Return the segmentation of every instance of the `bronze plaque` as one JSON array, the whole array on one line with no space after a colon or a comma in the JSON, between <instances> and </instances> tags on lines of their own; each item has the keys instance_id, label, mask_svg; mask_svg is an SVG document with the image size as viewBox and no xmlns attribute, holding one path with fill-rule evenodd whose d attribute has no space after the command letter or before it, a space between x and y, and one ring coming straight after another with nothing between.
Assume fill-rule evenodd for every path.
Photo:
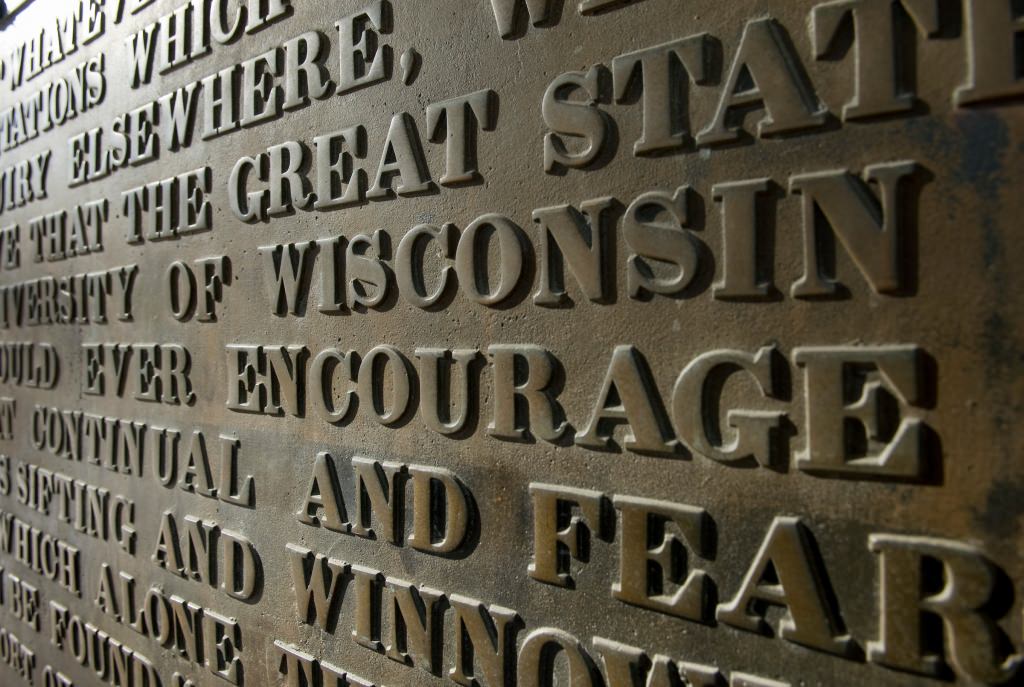
<instances>
[{"instance_id":1,"label":"bronze plaque","mask_svg":"<svg viewBox=\"0 0 1024 687\"><path fill-rule=\"evenodd\" d=\"M43 687L356 686L732 687L1021 684L1024 673L1024 310L1024 2L1007 0L7 0L0 36L0 685Z\"/></svg>"}]
</instances>

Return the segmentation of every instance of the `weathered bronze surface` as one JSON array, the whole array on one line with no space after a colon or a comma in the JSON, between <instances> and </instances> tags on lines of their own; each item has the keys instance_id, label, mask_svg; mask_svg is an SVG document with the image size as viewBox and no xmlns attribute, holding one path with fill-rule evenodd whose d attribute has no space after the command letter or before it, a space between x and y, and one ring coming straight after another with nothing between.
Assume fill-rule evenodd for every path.
<instances>
[{"instance_id":1,"label":"weathered bronze surface","mask_svg":"<svg viewBox=\"0 0 1024 687\"><path fill-rule=\"evenodd\" d=\"M1024 462L1024 240L1024 4L1011 0L41 0L8 3L0 44L0 685L124 687L434 685L609 687L1020 684L1024 673Z\"/></svg>"}]
</instances>

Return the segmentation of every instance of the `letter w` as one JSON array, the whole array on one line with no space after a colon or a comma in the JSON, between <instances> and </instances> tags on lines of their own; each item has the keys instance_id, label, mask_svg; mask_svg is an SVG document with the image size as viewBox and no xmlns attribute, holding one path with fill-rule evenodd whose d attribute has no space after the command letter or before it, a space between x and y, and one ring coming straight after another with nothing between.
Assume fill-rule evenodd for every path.
<instances>
[{"instance_id":1,"label":"letter w","mask_svg":"<svg viewBox=\"0 0 1024 687\"><path fill-rule=\"evenodd\" d=\"M332 631L332 612L337 606L335 599L339 596L338 583L349 571L348 564L292 544L286 544L290 559L298 615L302 622L312 624L311 611L315 611L315 622L328 632Z\"/></svg>"},{"instance_id":2,"label":"letter w","mask_svg":"<svg viewBox=\"0 0 1024 687\"><path fill-rule=\"evenodd\" d=\"M505 39L510 39L516 37L518 20L520 16L524 1L529 14L530 22L535 26L540 26L548 22L551 14L551 0L490 0L501 36Z\"/></svg>"},{"instance_id":3,"label":"letter w","mask_svg":"<svg viewBox=\"0 0 1024 687\"><path fill-rule=\"evenodd\" d=\"M265 273L269 299L274 313L282 317L290 312L301 316L309 286L307 254L314 242L299 243L260 247L259 252L264 256L266 269Z\"/></svg>"},{"instance_id":4,"label":"letter w","mask_svg":"<svg viewBox=\"0 0 1024 687\"><path fill-rule=\"evenodd\" d=\"M126 39L126 43L131 61L131 79L130 83L133 88L137 88L142 83L149 83L151 76L156 41L155 36L157 29L157 23L149 25Z\"/></svg>"},{"instance_id":5,"label":"letter w","mask_svg":"<svg viewBox=\"0 0 1024 687\"><path fill-rule=\"evenodd\" d=\"M182 147L188 147L191 143L192 124L194 117L196 99L195 94L199 82L193 82L159 98L160 106L160 121L163 128L162 139L169 150L175 151Z\"/></svg>"}]
</instances>

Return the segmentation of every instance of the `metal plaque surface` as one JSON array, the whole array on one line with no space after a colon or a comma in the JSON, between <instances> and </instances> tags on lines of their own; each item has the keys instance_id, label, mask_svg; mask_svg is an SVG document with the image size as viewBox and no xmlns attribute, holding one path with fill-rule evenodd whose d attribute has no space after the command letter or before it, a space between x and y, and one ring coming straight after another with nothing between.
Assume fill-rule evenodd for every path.
<instances>
[{"instance_id":1,"label":"metal plaque surface","mask_svg":"<svg viewBox=\"0 0 1024 687\"><path fill-rule=\"evenodd\" d=\"M1011 0L38 0L6 3L0 35L0 685L44 687L357 686L732 687L1021 684L1024 673L1024 240L1024 3Z\"/></svg>"}]
</instances>

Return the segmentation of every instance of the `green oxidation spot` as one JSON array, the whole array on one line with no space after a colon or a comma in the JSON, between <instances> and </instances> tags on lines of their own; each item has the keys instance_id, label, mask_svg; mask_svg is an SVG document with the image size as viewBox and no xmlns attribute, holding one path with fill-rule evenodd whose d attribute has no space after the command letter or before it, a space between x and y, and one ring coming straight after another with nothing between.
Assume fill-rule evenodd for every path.
<instances>
[{"instance_id":1,"label":"green oxidation spot","mask_svg":"<svg viewBox=\"0 0 1024 687\"><path fill-rule=\"evenodd\" d=\"M961 138L961 152L959 164L952 170L955 178L958 182L972 184L977 192L988 198L996 198L1001 183L1002 159L1010 145L1009 136L1005 124L999 115L989 112L972 112L956 120Z\"/></svg>"},{"instance_id":2,"label":"green oxidation spot","mask_svg":"<svg viewBox=\"0 0 1024 687\"><path fill-rule=\"evenodd\" d=\"M999 115L989 112L969 112L957 120L960 137L960 153L958 163L951 171L955 181L969 187L977 199L977 226L967 228L980 233L983 259L994 294L993 311L985 320L982 336L988 362L986 367L989 379L994 381L1018 369L1024 354L1017 346L1008 319L1002 311L1005 303L1006 279L1003 240L997 221L1002 187L1005 182L1003 167L1007 154L1012 152L1005 122ZM1001 418L997 417L993 420L999 425Z\"/></svg>"},{"instance_id":3,"label":"green oxidation spot","mask_svg":"<svg viewBox=\"0 0 1024 687\"><path fill-rule=\"evenodd\" d=\"M1003 160L1010 144L1006 125L998 115L990 112L971 112L957 120L960 137L960 153L958 163L952 170L953 178L960 184L969 185L981 203L980 221L983 229L983 252L984 264L991 268L999 259L1002 252L1002 244L994 216L1004 178L1002 172Z\"/></svg>"},{"instance_id":4,"label":"green oxidation spot","mask_svg":"<svg viewBox=\"0 0 1024 687\"><path fill-rule=\"evenodd\" d=\"M1024 500L1024 483L1017 481L1002 481L996 480L991 486L983 509L979 508L975 512L976 519L985 531L1004 539L1016 539L1021 529L1020 516L1014 518L1011 514L1019 512L1019 506Z\"/></svg>"},{"instance_id":5,"label":"green oxidation spot","mask_svg":"<svg viewBox=\"0 0 1024 687\"><path fill-rule=\"evenodd\" d=\"M965 186L975 196L977 224L964 228L977 233L993 299L991 311L985 319L980 333L985 359L985 376L993 389L1002 388L1006 380L1018 374L1024 361L1024 351L1014 333L1012 314L1007 313L1008 270L1015 268L1007 262L1004 247L1004 236L999 227L1001 197L1006 180L1003 167L1005 160L1015 158L1005 123L999 115L989 112L969 112L957 120L960 135L958 163L951 171L956 182ZM1016 538L1020 530L1020 519L1006 515L1016 512L1024 496L1024 483L1017 481L997 481L992 485L985 503L977 508L976 516L986 530L1006 539ZM1020 409L1005 393L992 393L990 400L993 408L989 422L996 444L1012 451L1013 419Z\"/></svg>"}]
</instances>

